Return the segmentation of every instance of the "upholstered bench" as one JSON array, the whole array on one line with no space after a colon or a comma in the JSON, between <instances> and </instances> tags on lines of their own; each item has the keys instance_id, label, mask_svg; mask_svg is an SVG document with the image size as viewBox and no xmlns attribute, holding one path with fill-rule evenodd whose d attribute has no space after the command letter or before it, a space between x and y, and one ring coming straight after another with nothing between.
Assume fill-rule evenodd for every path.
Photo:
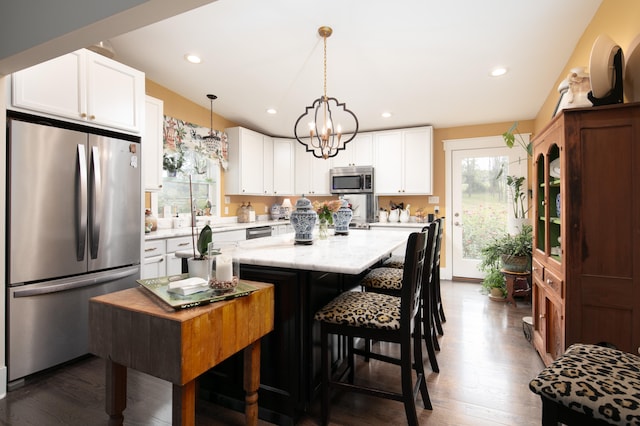
<instances>
[{"instance_id":1,"label":"upholstered bench","mask_svg":"<svg viewBox=\"0 0 640 426\"><path fill-rule=\"evenodd\" d=\"M640 357L635 355L606 347L596 345L574 344L569 347L566 352L546 368L529 383L530 390L541 396L543 407L542 426L552 425L556 426L559 422L569 425L640 425Z\"/></svg>"}]
</instances>

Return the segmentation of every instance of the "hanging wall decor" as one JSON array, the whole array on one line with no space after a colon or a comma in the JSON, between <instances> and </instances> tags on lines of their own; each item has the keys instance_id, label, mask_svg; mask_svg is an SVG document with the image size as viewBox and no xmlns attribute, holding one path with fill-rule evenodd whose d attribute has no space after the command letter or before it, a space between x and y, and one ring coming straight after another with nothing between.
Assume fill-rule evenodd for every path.
<instances>
[{"instance_id":1,"label":"hanging wall decor","mask_svg":"<svg viewBox=\"0 0 640 426\"><path fill-rule=\"evenodd\" d=\"M226 133L214 130L165 115L163 126L163 153L165 158L174 159L186 158L191 161L185 161L185 164L190 164L191 171L181 170L184 172L192 172L196 174L202 174L206 172L206 159L209 158L218 162L223 169L227 171L228 165L228 142ZM215 143L212 147L211 142L205 143L204 138L211 135L213 130Z\"/></svg>"}]
</instances>

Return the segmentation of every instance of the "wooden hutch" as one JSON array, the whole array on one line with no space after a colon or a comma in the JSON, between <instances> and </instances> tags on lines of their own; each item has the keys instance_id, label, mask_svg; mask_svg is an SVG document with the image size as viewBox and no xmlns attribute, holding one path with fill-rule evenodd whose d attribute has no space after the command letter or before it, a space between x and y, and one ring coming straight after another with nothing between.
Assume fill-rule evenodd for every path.
<instances>
[{"instance_id":1,"label":"wooden hutch","mask_svg":"<svg viewBox=\"0 0 640 426\"><path fill-rule=\"evenodd\" d=\"M533 141L533 164L534 228L532 269L533 283L533 343L547 366L573 343L609 343L624 351L637 353L640 346L640 103L563 110Z\"/></svg>"}]
</instances>

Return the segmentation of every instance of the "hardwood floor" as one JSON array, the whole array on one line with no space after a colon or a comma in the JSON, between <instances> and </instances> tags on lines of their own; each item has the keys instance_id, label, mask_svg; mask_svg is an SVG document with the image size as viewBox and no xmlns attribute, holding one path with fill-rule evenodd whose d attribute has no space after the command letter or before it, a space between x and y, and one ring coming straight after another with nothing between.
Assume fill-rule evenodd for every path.
<instances>
[{"instance_id":1,"label":"hardwood floor","mask_svg":"<svg viewBox=\"0 0 640 426\"><path fill-rule=\"evenodd\" d=\"M543 367L543 363L523 333L521 317L531 315L531 304L520 300L516 309L510 304L491 301L479 292L480 285L471 283L443 281L441 286L447 321L444 325L444 335L440 339L441 350L438 354L440 374L431 373L425 352L425 367L428 372L428 387L434 410L425 410L419 397L417 403L420 423L426 425L541 425L541 400L528 389L528 383ZM22 387L10 392L0 403L0 424L20 426L37 425L106 425L108 418L104 411L104 363L98 358L88 357L33 377ZM171 425L171 384L153 377L129 370L127 409L125 413L125 425ZM350 393L334 393L332 398L331 425L372 425L407 424L402 403ZM197 425L244 425L244 415L204 402L198 402ZM386 381L399 383L399 367L372 360L369 364L359 362L356 380ZM299 424L304 426L319 425L319 405L314 405L311 414L301 419ZM380 349L392 354L397 348L387 344Z\"/></svg>"}]
</instances>

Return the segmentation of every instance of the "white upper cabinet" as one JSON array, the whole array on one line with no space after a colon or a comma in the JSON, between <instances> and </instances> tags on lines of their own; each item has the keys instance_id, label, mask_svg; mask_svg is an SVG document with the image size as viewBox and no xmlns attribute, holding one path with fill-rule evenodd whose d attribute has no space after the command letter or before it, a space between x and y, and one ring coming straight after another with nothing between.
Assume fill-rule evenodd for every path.
<instances>
[{"instance_id":1,"label":"white upper cabinet","mask_svg":"<svg viewBox=\"0 0 640 426\"><path fill-rule=\"evenodd\" d=\"M262 134L242 127L234 127L226 129L229 146L228 152L229 156L229 167L225 174L225 190L227 194L235 195L264 195L264 138Z\"/></svg>"},{"instance_id":2,"label":"white upper cabinet","mask_svg":"<svg viewBox=\"0 0 640 426\"><path fill-rule=\"evenodd\" d=\"M380 132L374 134L375 161L374 165L375 181L375 191L377 195L387 195L408 194L419 195L432 193L433 167L433 131L431 126L421 127Z\"/></svg>"},{"instance_id":3,"label":"white upper cabinet","mask_svg":"<svg viewBox=\"0 0 640 426\"><path fill-rule=\"evenodd\" d=\"M295 141L291 139L275 138L273 141L273 195L294 195L294 145Z\"/></svg>"},{"instance_id":4,"label":"white upper cabinet","mask_svg":"<svg viewBox=\"0 0 640 426\"><path fill-rule=\"evenodd\" d=\"M263 195L272 195L274 191L274 151L273 153L274 145L274 138L267 136L263 136Z\"/></svg>"},{"instance_id":5,"label":"white upper cabinet","mask_svg":"<svg viewBox=\"0 0 640 426\"><path fill-rule=\"evenodd\" d=\"M43 114L106 128L113 128L135 133L140 132L143 125L142 120L145 101L145 88L144 73L85 49L76 51L17 72L12 75L12 107L38 112Z\"/></svg>"},{"instance_id":6,"label":"white upper cabinet","mask_svg":"<svg viewBox=\"0 0 640 426\"><path fill-rule=\"evenodd\" d=\"M345 149L340 151L335 157L331 158L331 163L332 167L365 166L373 166L373 133L358 133L354 139L347 144Z\"/></svg>"},{"instance_id":7,"label":"white upper cabinet","mask_svg":"<svg viewBox=\"0 0 640 426\"><path fill-rule=\"evenodd\" d=\"M295 193L298 195L330 195L329 178L329 171L331 167L331 161L327 159L317 158L310 152L306 152L305 146L295 141Z\"/></svg>"},{"instance_id":8,"label":"white upper cabinet","mask_svg":"<svg viewBox=\"0 0 640 426\"><path fill-rule=\"evenodd\" d=\"M159 191L162 187L162 165L163 143L163 101L146 95L145 110L145 129L142 138L142 154L144 170L144 185L145 191Z\"/></svg>"}]
</instances>

